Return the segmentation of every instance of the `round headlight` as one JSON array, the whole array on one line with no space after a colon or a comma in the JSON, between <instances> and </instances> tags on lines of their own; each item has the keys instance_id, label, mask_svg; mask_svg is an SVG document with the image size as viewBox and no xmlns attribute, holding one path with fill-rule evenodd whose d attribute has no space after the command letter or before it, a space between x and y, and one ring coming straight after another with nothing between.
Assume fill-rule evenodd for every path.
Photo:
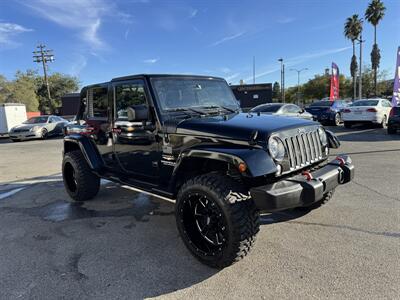
<instances>
[{"instance_id":1,"label":"round headlight","mask_svg":"<svg viewBox=\"0 0 400 300\"><path fill-rule=\"evenodd\" d=\"M325 130L321 127L319 127L318 130L319 139L320 139L322 145L327 145L327 136Z\"/></svg>"},{"instance_id":2,"label":"round headlight","mask_svg":"<svg viewBox=\"0 0 400 300\"><path fill-rule=\"evenodd\" d=\"M276 160L280 161L284 158L285 152L285 148L282 142L279 138L275 137L271 137L268 142L268 146L269 152L272 158Z\"/></svg>"}]
</instances>

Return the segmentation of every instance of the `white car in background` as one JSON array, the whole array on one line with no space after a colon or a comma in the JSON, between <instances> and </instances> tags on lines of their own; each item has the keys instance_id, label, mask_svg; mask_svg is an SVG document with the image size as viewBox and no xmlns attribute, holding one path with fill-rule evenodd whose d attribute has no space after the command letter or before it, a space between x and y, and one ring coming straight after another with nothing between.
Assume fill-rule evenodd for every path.
<instances>
[{"instance_id":1,"label":"white car in background","mask_svg":"<svg viewBox=\"0 0 400 300\"><path fill-rule=\"evenodd\" d=\"M376 98L377 99L364 99L358 100L354 102L348 107L342 110L342 117L344 124L345 128L351 128L352 125L357 124L361 124L365 123L376 124L383 128L387 127L387 124L391 109L391 104L388 100Z\"/></svg>"}]
</instances>

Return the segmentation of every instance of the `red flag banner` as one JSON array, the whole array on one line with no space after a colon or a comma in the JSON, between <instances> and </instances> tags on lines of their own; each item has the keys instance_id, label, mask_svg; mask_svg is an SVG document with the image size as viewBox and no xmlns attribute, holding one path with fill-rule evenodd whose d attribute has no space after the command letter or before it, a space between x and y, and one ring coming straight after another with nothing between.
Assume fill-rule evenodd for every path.
<instances>
[{"instance_id":1,"label":"red flag banner","mask_svg":"<svg viewBox=\"0 0 400 300\"><path fill-rule=\"evenodd\" d=\"M334 101L333 100L339 99L339 70L338 66L334 63L332 63L332 70L330 88L330 101Z\"/></svg>"}]
</instances>

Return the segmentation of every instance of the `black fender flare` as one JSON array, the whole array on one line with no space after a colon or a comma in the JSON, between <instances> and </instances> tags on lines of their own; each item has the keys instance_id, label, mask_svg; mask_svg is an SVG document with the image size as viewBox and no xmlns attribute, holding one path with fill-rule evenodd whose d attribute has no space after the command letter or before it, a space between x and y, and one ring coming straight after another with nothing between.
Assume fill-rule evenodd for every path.
<instances>
[{"instance_id":1,"label":"black fender flare","mask_svg":"<svg viewBox=\"0 0 400 300\"><path fill-rule=\"evenodd\" d=\"M264 149L256 148L211 148L205 147L203 148L197 148L189 149L181 153L177 161L173 171L173 177L175 177L179 170L180 166L185 159L192 158L199 158L216 160L226 162L238 167L240 163L245 163L247 168L245 175L249 177L257 177L276 172L277 170L276 165L273 160Z\"/></svg>"},{"instance_id":2,"label":"black fender flare","mask_svg":"<svg viewBox=\"0 0 400 300\"><path fill-rule=\"evenodd\" d=\"M103 168L104 164L103 160L102 160L101 156L96 147L93 143L89 138L82 135L69 135L64 137L64 148L63 150L66 154L70 150L73 144L75 150L77 145L85 158L88 164L93 171L98 172Z\"/></svg>"}]
</instances>

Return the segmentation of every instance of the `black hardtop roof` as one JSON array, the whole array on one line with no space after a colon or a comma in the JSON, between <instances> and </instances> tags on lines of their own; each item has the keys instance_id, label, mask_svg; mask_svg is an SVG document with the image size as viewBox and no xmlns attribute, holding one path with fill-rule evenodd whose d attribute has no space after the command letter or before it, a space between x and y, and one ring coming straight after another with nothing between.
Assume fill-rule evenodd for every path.
<instances>
[{"instance_id":1,"label":"black hardtop roof","mask_svg":"<svg viewBox=\"0 0 400 300\"><path fill-rule=\"evenodd\" d=\"M138 74L134 75L130 75L121 77L113 78L111 82L127 80L132 79L139 77L155 78L158 77L169 77L196 78L213 79L224 80L223 78L212 76L202 75L182 74Z\"/></svg>"},{"instance_id":2,"label":"black hardtop roof","mask_svg":"<svg viewBox=\"0 0 400 300\"><path fill-rule=\"evenodd\" d=\"M152 78L163 77L171 77L194 78L211 79L222 80L226 80L220 77L203 75L180 74L136 74L134 75L129 75L121 77L117 77L112 79L108 82L104 82L87 85L82 88L85 89L98 86L106 85L110 82L114 82L123 81L134 79L140 77Z\"/></svg>"}]
</instances>

